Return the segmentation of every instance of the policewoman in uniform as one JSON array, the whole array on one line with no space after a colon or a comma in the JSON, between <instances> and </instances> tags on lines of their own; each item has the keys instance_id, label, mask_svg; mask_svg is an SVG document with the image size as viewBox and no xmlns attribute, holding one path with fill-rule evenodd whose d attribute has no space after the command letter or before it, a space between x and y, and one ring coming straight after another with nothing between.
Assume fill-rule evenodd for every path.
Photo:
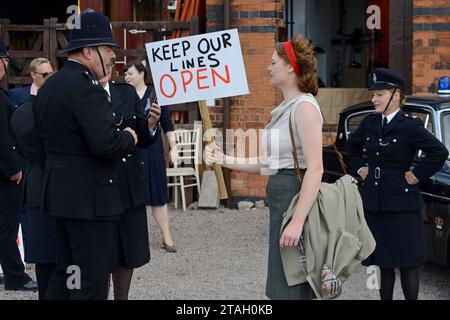
<instances>
[{"instance_id":1,"label":"policewoman in uniform","mask_svg":"<svg viewBox=\"0 0 450 320\"><path fill-rule=\"evenodd\" d=\"M419 287L418 267L426 261L426 257L423 226L420 212L422 203L418 182L425 181L442 167L448 155L448 151L442 143L426 130L422 121L402 111L401 106L405 104L405 82L401 75L388 69L378 68L372 73L369 88L372 94L372 102L376 111L364 119L359 127L349 138L347 145L348 156L352 169L363 178L363 201L366 220L377 242L376 248L370 257L363 262L364 266L375 265L379 266L381 272L380 287L381 300L392 300L395 281L395 268L400 268L401 282L404 295L406 300L417 300ZM425 155L418 165L411 169L416 154L419 149L423 151ZM367 160L362 157L365 153Z\"/></svg>"},{"instance_id":2,"label":"policewoman in uniform","mask_svg":"<svg viewBox=\"0 0 450 320\"><path fill-rule=\"evenodd\" d=\"M41 210L41 199L44 171L44 152L41 139L34 123L33 106L36 95L30 94L29 99L16 108L11 120L10 124L12 132L17 143L18 150L23 160L23 207L27 218L26 231L28 239L25 249L25 262L35 264L36 279L38 284L38 296L39 300L44 300L47 292L49 280L55 269L56 255L56 230L54 218Z\"/></svg>"},{"instance_id":3,"label":"policewoman in uniform","mask_svg":"<svg viewBox=\"0 0 450 320\"><path fill-rule=\"evenodd\" d=\"M146 203L148 199L148 184L143 161L134 150L119 160L119 186L122 203L125 210L118 224L116 257L113 268L114 300L127 300L134 268L140 267L149 262L150 258L149 239L147 220ZM134 87L126 83L110 82L111 72L105 77L99 80L101 84L107 92L111 103L111 107L116 119L116 126L120 129L129 127L136 131L138 142L136 146L142 148L147 147L155 141L154 137L157 123L161 112L159 105L154 104L151 115L147 118L144 113Z\"/></svg>"},{"instance_id":4,"label":"policewoman in uniform","mask_svg":"<svg viewBox=\"0 0 450 320\"><path fill-rule=\"evenodd\" d=\"M20 215L22 208L22 161L16 150L16 144L10 129L10 121L14 110L14 106L10 101L6 92L0 88L0 263L3 270L5 290L37 290L37 285L25 272L25 268L22 262L16 241L19 227ZM4 43L0 38L0 79L6 75L9 59L9 55Z\"/></svg>"},{"instance_id":5,"label":"policewoman in uniform","mask_svg":"<svg viewBox=\"0 0 450 320\"><path fill-rule=\"evenodd\" d=\"M109 277L113 255L117 222L124 210L120 196L118 160L133 152L137 139L135 132L129 128L121 129L116 126L116 119L109 103L107 93L97 80L107 75L113 66L115 58L113 47L118 47L117 43L113 40L111 26L107 17L101 13L89 12L80 14L81 29L70 29L69 43L64 51L68 53L68 60L60 71L53 75L39 91L34 104L34 115L44 146L46 159L44 177L42 210L56 219L56 239L57 249L56 269L50 281L46 299L107 299Z\"/></svg>"}]
</instances>

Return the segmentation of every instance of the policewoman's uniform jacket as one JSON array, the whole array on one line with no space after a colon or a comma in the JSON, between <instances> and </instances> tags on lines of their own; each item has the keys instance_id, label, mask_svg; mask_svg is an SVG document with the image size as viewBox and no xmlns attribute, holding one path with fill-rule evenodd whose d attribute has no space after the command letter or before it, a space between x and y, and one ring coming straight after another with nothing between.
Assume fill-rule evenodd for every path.
<instances>
[{"instance_id":1,"label":"policewoman's uniform jacket","mask_svg":"<svg viewBox=\"0 0 450 320\"><path fill-rule=\"evenodd\" d=\"M410 170L415 155L418 149L422 150L425 156L412 171L419 181L424 181L441 168L448 156L448 151L444 145L424 128L424 122L400 110L389 123L382 137L382 115L374 113L367 116L356 131L350 135L347 144L347 154L352 168L356 171L361 167L368 166L369 172L363 184L363 201L365 210L389 212L399 212L419 210L421 206L421 198L419 185L408 185L405 179L404 173ZM367 154L367 161L362 157Z\"/></svg>"},{"instance_id":2,"label":"policewoman's uniform jacket","mask_svg":"<svg viewBox=\"0 0 450 320\"><path fill-rule=\"evenodd\" d=\"M25 208L37 208L41 206L42 194L42 188L44 173L44 167L45 157L41 139L34 123L33 108L33 103L36 97L31 95L29 99L24 103L16 108L10 122L11 128L18 146L18 150L24 162L23 171L24 204Z\"/></svg>"},{"instance_id":3,"label":"policewoman's uniform jacket","mask_svg":"<svg viewBox=\"0 0 450 320\"><path fill-rule=\"evenodd\" d=\"M129 84L110 81L111 105L114 114L116 125L120 130L129 127L135 131L138 137L137 147L143 148L147 147L155 141L155 137L151 136L148 126L147 118L144 113L144 110L140 107L139 98L134 87ZM145 204L149 197L148 184L143 161L137 154L135 149L119 160L120 165L119 174L119 183L124 209L136 208Z\"/></svg>"},{"instance_id":4,"label":"policewoman's uniform jacket","mask_svg":"<svg viewBox=\"0 0 450 320\"><path fill-rule=\"evenodd\" d=\"M14 183L10 181L10 177L17 173L21 170L21 159L16 150L16 144L10 130L10 121L15 108L15 107L11 102L6 92L0 88L0 188L5 188Z\"/></svg>"},{"instance_id":5,"label":"policewoman's uniform jacket","mask_svg":"<svg viewBox=\"0 0 450 320\"><path fill-rule=\"evenodd\" d=\"M121 200L118 181L118 159L132 153L135 147L132 135L116 127L116 119L109 103L107 93L87 68L78 62L69 60L60 71L51 77L39 91L34 104L34 113L40 134L43 139L46 158L43 192L43 210L52 216L66 218L90 220L106 220L118 217L124 210Z\"/></svg>"}]
</instances>

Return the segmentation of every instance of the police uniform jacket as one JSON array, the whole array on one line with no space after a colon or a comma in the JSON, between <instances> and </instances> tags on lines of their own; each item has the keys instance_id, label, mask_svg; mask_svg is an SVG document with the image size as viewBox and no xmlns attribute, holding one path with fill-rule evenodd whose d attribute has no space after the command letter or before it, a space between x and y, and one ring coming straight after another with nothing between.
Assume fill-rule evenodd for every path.
<instances>
[{"instance_id":1,"label":"police uniform jacket","mask_svg":"<svg viewBox=\"0 0 450 320\"><path fill-rule=\"evenodd\" d=\"M106 92L87 68L78 62L69 60L60 71L51 77L39 91L33 109L38 129L42 138L46 156L43 191L43 210L49 214L56 217L91 220L106 220L118 218L123 211L118 182L118 159L130 154L134 149L134 140L131 134L116 127L115 119Z\"/></svg>"},{"instance_id":2,"label":"police uniform jacket","mask_svg":"<svg viewBox=\"0 0 450 320\"><path fill-rule=\"evenodd\" d=\"M363 184L363 200L365 210L391 212L413 211L421 209L421 199L419 185L408 185L403 174L410 170L417 151L422 150L425 156L411 171L419 181L425 181L442 167L448 156L448 152L445 146L429 132L425 128L421 120L399 110L392 120L388 124L382 136L382 115L374 113L365 118L358 129L350 136L347 145L348 156L352 169L356 171L365 166L369 166L369 172ZM367 155L367 160L364 159L363 154Z\"/></svg>"},{"instance_id":3,"label":"police uniform jacket","mask_svg":"<svg viewBox=\"0 0 450 320\"><path fill-rule=\"evenodd\" d=\"M109 85L111 97L111 106L116 119L116 125L121 129L128 127L132 128L136 133L138 137L138 142L137 147L143 148L148 146L154 142L155 138L151 135L148 127L147 118L144 113L144 108L139 104L140 100L134 87L126 83L117 83L110 80ZM149 195L147 179L144 169L144 162L137 154L135 148L133 151L120 159L119 164L119 186L123 205L125 209L136 208L143 205L147 202Z\"/></svg>"},{"instance_id":4,"label":"police uniform jacket","mask_svg":"<svg viewBox=\"0 0 450 320\"><path fill-rule=\"evenodd\" d=\"M41 139L37 130L34 124L33 107L35 96L31 95L28 100L17 108L12 116L10 124L12 132L17 143L18 151L23 159L24 167L23 173L24 205L27 208L35 208L40 207L41 201L44 166L45 157Z\"/></svg>"},{"instance_id":5,"label":"police uniform jacket","mask_svg":"<svg viewBox=\"0 0 450 320\"><path fill-rule=\"evenodd\" d=\"M21 159L16 150L16 143L10 129L10 120L14 111L14 106L11 102L6 92L2 89L0 89L0 189L7 188L16 183L11 181L10 182L10 177L19 172L22 166Z\"/></svg>"}]
</instances>

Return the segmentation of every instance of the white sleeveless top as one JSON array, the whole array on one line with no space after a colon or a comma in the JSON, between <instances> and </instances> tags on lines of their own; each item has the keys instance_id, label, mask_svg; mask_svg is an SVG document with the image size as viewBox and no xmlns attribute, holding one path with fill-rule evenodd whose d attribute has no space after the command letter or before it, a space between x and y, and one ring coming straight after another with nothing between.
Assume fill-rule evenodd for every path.
<instances>
[{"instance_id":1,"label":"white sleeveless top","mask_svg":"<svg viewBox=\"0 0 450 320\"><path fill-rule=\"evenodd\" d=\"M292 147L289 129L289 117L292 107L292 123L294 132L294 136L300 168L306 168L306 163L304 157L300 140L295 120L295 115L299 104L303 102L310 102L317 110L320 114L322 127L323 120L319 104L312 94L300 95L288 101L284 101L271 111L272 118L263 131L262 136L262 147L266 155L269 169L266 174L275 174L278 169L294 169L294 161L292 155Z\"/></svg>"}]
</instances>

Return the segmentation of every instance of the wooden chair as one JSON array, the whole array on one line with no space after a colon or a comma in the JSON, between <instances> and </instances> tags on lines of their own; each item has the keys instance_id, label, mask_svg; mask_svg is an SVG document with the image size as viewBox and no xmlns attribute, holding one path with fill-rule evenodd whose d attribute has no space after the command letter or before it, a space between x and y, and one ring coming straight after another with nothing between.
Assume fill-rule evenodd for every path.
<instances>
[{"instance_id":1,"label":"wooden chair","mask_svg":"<svg viewBox=\"0 0 450 320\"><path fill-rule=\"evenodd\" d=\"M174 194L175 208L178 208L178 197L177 188L180 187L183 211L186 211L185 188L196 186L199 194L200 192L200 187L199 166L201 147L201 139L202 135L200 127L192 130L180 129L174 131L178 154L178 162L167 168L168 187L174 187ZM187 184L188 180L190 183Z\"/></svg>"}]
</instances>

